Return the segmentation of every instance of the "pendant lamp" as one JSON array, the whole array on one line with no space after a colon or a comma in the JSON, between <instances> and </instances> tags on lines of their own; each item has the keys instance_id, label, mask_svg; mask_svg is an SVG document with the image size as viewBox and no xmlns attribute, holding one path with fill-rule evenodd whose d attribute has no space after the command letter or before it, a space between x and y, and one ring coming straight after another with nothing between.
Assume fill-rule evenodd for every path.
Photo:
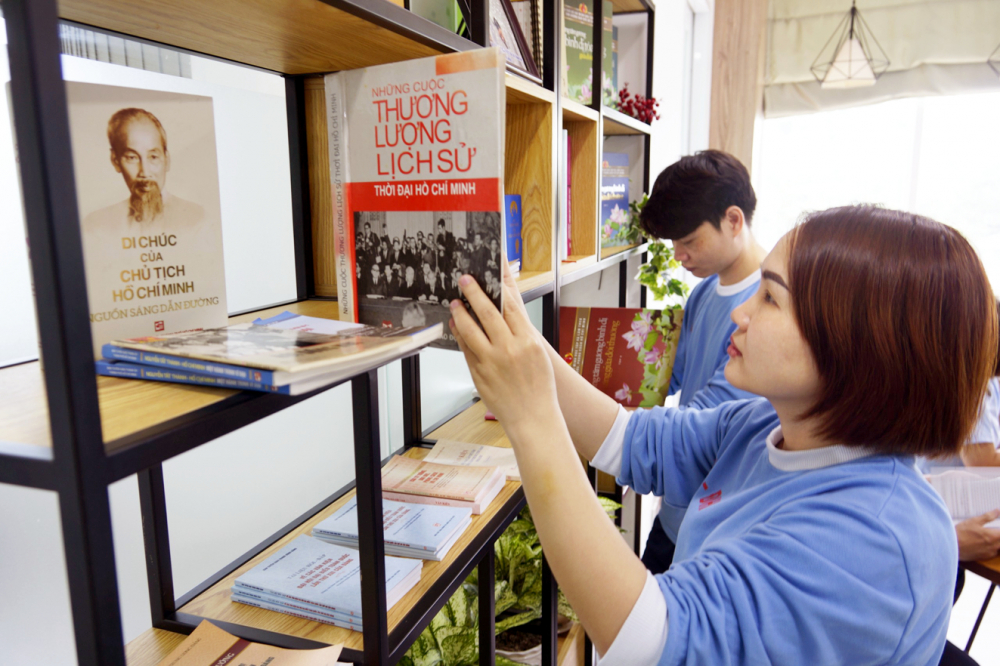
<instances>
[{"instance_id":1,"label":"pendant lamp","mask_svg":"<svg viewBox=\"0 0 1000 666\"><path fill-rule=\"evenodd\" d=\"M1000 77L1000 44L997 47L989 57L987 63L998 77Z\"/></svg>"},{"instance_id":2,"label":"pendant lamp","mask_svg":"<svg viewBox=\"0 0 1000 666\"><path fill-rule=\"evenodd\" d=\"M812 72L823 88L849 88L871 86L889 68L889 60L853 2L851 9L838 26L811 67Z\"/></svg>"}]
</instances>

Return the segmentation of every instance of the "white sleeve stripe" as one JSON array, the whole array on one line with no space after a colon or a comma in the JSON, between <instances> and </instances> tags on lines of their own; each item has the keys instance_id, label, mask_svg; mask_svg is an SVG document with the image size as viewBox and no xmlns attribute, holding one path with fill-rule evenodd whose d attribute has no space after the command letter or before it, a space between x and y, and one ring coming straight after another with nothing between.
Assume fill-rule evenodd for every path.
<instances>
[{"instance_id":1,"label":"white sleeve stripe","mask_svg":"<svg viewBox=\"0 0 1000 666\"><path fill-rule=\"evenodd\" d=\"M622 467L621 460L624 443L624 438L628 421L631 415L623 406L619 405L619 410L614 423L597 453L591 462L592 466L611 475L616 478L620 476Z\"/></svg>"},{"instance_id":2,"label":"white sleeve stripe","mask_svg":"<svg viewBox=\"0 0 1000 666\"><path fill-rule=\"evenodd\" d=\"M659 661L666 644L668 629L667 604L656 579L648 570L643 590L609 650L599 661L598 666L653 666Z\"/></svg>"}]
</instances>

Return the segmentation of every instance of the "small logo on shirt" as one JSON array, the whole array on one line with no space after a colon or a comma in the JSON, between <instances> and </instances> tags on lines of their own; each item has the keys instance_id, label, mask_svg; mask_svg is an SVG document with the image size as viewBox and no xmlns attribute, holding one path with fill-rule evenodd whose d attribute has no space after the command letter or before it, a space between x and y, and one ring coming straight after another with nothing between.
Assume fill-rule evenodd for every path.
<instances>
[{"instance_id":1,"label":"small logo on shirt","mask_svg":"<svg viewBox=\"0 0 1000 666\"><path fill-rule=\"evenodd\" d=\"M699 506L698 510L700 511L708 507L721 501L722 491L720 490L699 499ZM702 483L703 487L707 492L708 488L706 483Z\"/></svg>"}]
</instances>

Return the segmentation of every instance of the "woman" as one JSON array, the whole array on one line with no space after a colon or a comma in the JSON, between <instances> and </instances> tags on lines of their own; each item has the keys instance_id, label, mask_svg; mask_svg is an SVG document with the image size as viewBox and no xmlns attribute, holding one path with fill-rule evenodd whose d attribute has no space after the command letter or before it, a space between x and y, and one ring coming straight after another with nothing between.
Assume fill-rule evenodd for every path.
<instances>
[{"instance_id":1,"label":"woman","mask_svg":"<svg viewBox=\"0 0 1000 666\"><path fill-rule=\"evenodd\" d=\"M628 413L572 371L531 326L510 277L505 277L505 313L503 317L469 276L462 276L463 290L483 325L481 330L458 302L452 303L453 329L483 399L505 428L517 456L523 487L552 569L606 664L937 664L944 647L957 562L954 528L940 499L915 469L913 456L954 454L971 430L993 364L998 322L984 269L969 244L956 231L920 216L868 207L846 207L813 214L784 238L763 262L760 292L732 313L736 325L725 373L731 384L765 398L727 403L710 410L651 409ZM577 460L577 451L641 494L652 492L687 510L671 569L655 577L646 571L604 515Z\"/></svg>"}]
</instances>

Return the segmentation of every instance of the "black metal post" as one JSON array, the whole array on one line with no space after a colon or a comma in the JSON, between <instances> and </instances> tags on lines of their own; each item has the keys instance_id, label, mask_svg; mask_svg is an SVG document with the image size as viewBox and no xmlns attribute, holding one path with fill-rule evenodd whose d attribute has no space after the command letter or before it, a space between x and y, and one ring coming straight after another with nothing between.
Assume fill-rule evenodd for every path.
<instances>
[{"instance_id":1,"label":"black metal post","mask_svg":"<svg viewBox=\"0 0 1000 666\"><path fill-rule=\"evenodd\" d=\"M305 97L304 78L300 76L285 76L287 127L289 143L289 155L293 238L296 275L297 299L303 300L315 295L314 269L312 252L311 215L308 174L308 156L305 114Z\"/></svg>"},{"instance_id":2,"label":"black metal post","mask_svg":"<svg viewBox=\"0 0 1000 666\"><path fill-rule=\"evenodd\" d=\"M556 0L544 0L543 5L543 33L542 58L543 62L542 77L544 87L552 91L556 90L559 77L559 65L557 60L561 51L562 35L562 18L563 2Z\"/></svg>"},{"instance_id":3,"label":"black metal post","mask_svg":"<svg viewBox=\"0 0 1000 666\"><path fill-rule=\"evenodd\" d=\"M162 465L158 464L138 474L139 494L146 559L147 575L152 624L158 626L170 615L176 611L176 602L174 593L164 481Z\"/></svg>"},{"instance_id":4,"label":"black metal post","mask_svg":"<svg viewBox=\"0 0 1000 666\"><path fill-rule=\"evenodd\" d=\"M97 397L80 228L77 207L65 89L61 75L57 4L55 0L5 0L3 7L7 29L14 124L34 282L55 467L76 646L79 663L125 666L107 487L107 469Z\"/></svg>"},{"instance_id":5,"label":"black metal post","mask_svg":"<svg viewBox=\"0 0 1000 666\"><path fill-rule=\"evenodd\" d=\"M619 271L619 307L627 307L627 295L628 273L628 258L622 260L618 263Z\"/></svg>"},{"instance_id":6,"label":"black metal post","mask_svg":"<svg viewBox=\"0 0 1000 666\"><path fill-rule=\"evenodd\" d=\"M478 610L479 632L479 666L493 666L495 659L495 564L493 547L489 547L478 564Z\"/></svg>"},{"instance_id":7,"label":"black metal post","mask_svg":"<svg viewBox=\"0 0 1000 666\"><path fill-rule=\"evenodd\" d=\"M382 518L382 489L381 478L377 370L371 370L354 378L352 384L359 546L361 566L364 663L371 666L382 666L389 661L385 568L385 554Z\"/></svg>"},{"instance_id":8,"label":"black metal post","mask_svg":"<svg viewBox=\"0 0 1000 666\"><path fill-rule=\"evenodd\" d=\"M542 653L541 666L557 666L558 646L558 589L557 582L553 576L547 560L543 554L542 571L542 615L541 619L542 631Z\"/></svg>"},{"instance_id":9,"label":"black metal post","mask_svg":"<svg viewBox=\"0 0 1000 666\"><path fill-rule=\"evenodd\" d=\"M482 46L489 46L489 27L490 5L489 0L469 0L469 4L471 9L471 20L469 26L473 42Z\"/></svg>"},{"instance_id":10,"label":"black metal post","mask_svg":"<svg viewBox=\"0 0 1000 666\"><path fill-rule=\"evenodd\" d=\"M543 310L542 333L544 338L551 344L558 349L558 335L557 331L558 313L556 302L556 289L552 293L546 294L543 298L542 306Z\"/></svg>"},{"instance_id":11,"label":"black metal post","mask_svg":"<svg viewBox=\"0 0 1000 666\"><path fill-rule=\"evenodd\" d=\"M641 522L642 502L643 496L633 491L633 502L634 506L633 523L633 548L634 552L637 557L641 557L641 540L640 536L642 520Z\"/></svg>"},{"instance_id":12,"label":"black metal post","mask_svg":"<svg viewBox=\"0 0 1000 666\"><path fill-rule=\"evenodd\" d=\"M992 582L984 601L972 631L967 642L964 652L968 654L979 629L986 612L988 605L997 586L998 585Z\"/></svg>"},{"instance_id":13,"label":"black metal post","mask_svg":"<svg viewBox=\"0 0 1000 666\"><path fill-rule=\"evenodd\" d=\"M640 308L645 308L647 305L647 290L645 286L641 284L639 288L640 294ZM648 260L648 252L643 252L640 256L640 265L645 264Z\"/></svg>"},{"instance_id":14,"label":"black metal post","mask_svg":"<svg viewBox=\"0 0 1000 666\"><path fill-rule=\"evenodd\" d=\"M592 101L590 107L601 113L603 97L603 41L604 36L603 25L603 2L599 0L593 0L593 22L592 33L593 37L592 68Z\"/></svg>"},{"instance_id":15,"label":"black metal post","mask_svg":"<svg viewBox=\"0 0 1000 666\"><path fill-rule=\"evenodd\" d=\"M403 412L404 446L408 448L419 444L423 438L422 423L421 389L420 384L420 363L419 354L402 359L402 389Z\"/></svg>"}]
</instances>

